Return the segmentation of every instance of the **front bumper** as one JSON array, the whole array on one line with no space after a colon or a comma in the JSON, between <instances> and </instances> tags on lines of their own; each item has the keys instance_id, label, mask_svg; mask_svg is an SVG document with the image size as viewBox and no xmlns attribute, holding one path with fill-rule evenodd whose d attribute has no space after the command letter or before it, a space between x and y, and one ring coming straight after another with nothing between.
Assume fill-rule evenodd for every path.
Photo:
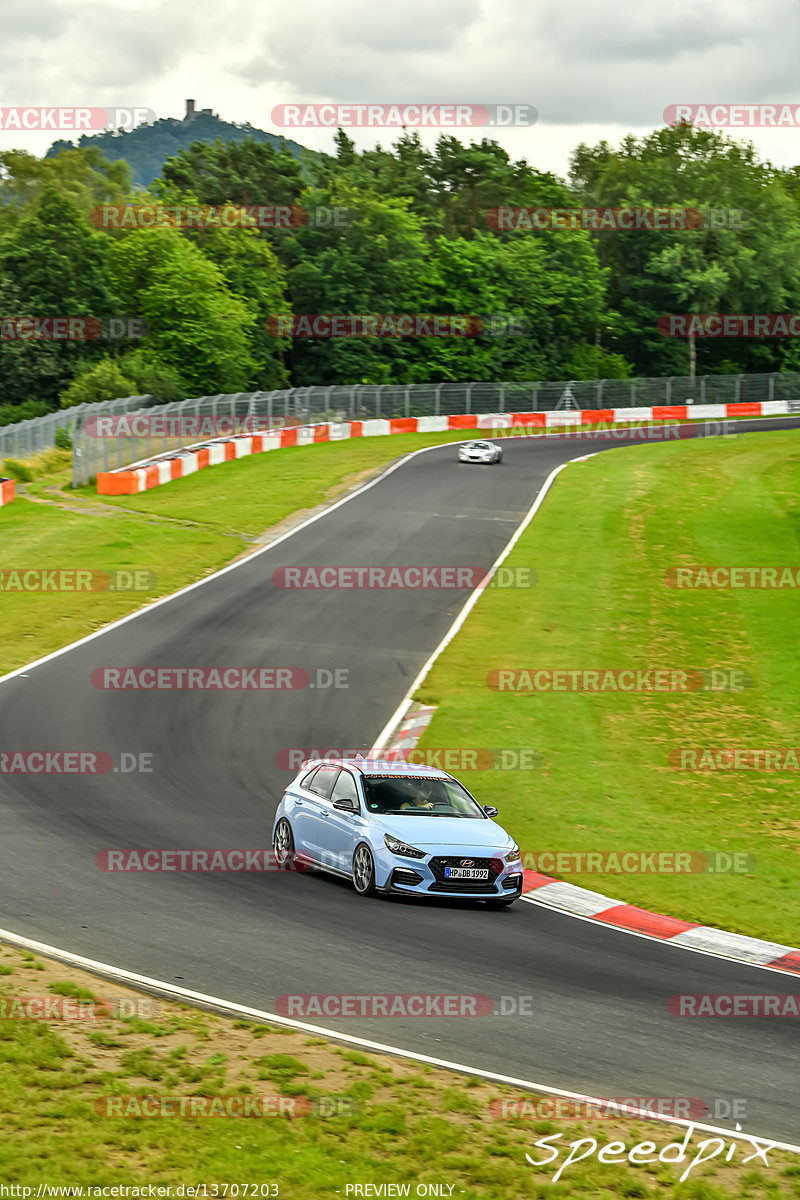
<instances>
[{"instance_id":1,"label":"front bumper","mask_svg":"<svg viewBox=\"0 0 800 1200\"><path fill-rule=\"evenodd\" d=\"M487 899L507 897L520 894L523 880L522 862L506 863L499 854L489 858L484 855L470 854L461 847L456 852L438 851L421 859L413 859L388 853L380 855L380 863L376 862L377 885L384 891L403 894L472 899ZM446 866L455 866L464 857L471 857L476 868L488 870L488 880L449 880L445 873Z\"/></svg>"}]
</instances>

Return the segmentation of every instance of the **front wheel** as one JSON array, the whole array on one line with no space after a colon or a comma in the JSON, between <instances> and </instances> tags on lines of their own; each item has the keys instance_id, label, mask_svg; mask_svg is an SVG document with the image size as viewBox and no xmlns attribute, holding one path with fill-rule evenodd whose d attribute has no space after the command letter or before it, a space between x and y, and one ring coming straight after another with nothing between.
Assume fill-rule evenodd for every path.
<instances>
[{"instance_id":1,"label":"front wheel","mask_svg":"<svg viewBox=\"0 0 800 1200\"><path fill-rule=\"evenodd\" d=\"M366 897L373 895L376 889L375 880L375 868L373 856L369 848L365 843L361 843L356 848L353 859L353 887L359 895Z\"/></svg>"},{"instance_id":2,"label":"front wheel","mask_svg":"<svg viewBox=\"0 0 800 1200\"><path fill-rule=\"evenodd\" d=\"M286 818L281 818L276 826L273 838L273 846L278 864L283 865L290 861L294 850L294 839L290 824Z\"/></svg>"}]
</instances>

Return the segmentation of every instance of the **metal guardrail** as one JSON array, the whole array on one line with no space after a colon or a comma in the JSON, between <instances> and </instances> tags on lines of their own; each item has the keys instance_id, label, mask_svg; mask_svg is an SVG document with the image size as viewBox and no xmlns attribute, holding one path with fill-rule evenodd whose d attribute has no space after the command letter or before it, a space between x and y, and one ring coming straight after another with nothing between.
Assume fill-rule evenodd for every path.
<instances>
[{"instance_id":1,"label":"metal guardrail","mask_svg":"<svg viewBox=\"0 0 800 1200\"><path fill-rule=\"evenodd\" d=\"M180 448L219 434L217 422L226 417L266 428L279 426L282 422L301 423L511 411L552 411L562 409L632 408L687 403L706 404L781 401L800 412L800 371L764 374L712 375L697 378L681 377L491 383L478 382L396 385L339 385L197 397L167 404L155 404L150 396L127 397L104 403L82 405L0 428L0 461L4 458L26 459L56 444L57 430L66 429L72 438L75 452L73 483L87 483L99 472L134 463L152 454ZM172 420L171 432L137 437L98 436L86 428L87 417L153 414ZM177 418L211 419L198 431L191 423Z\"/></svg>"}]
</instances>

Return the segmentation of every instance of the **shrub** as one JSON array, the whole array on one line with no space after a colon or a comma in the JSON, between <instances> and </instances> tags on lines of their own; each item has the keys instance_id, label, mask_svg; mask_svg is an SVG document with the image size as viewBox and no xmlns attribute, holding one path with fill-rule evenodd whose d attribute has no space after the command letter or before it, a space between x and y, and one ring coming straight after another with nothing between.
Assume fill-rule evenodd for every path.
<instances>
[{"instance_id":1,"label":"shrub","mask_svg":"<svg viewBox=\"0 0 800 1200\"><path fill-rule=\"evenodd\" d=\"M29 466L23 462L11 459L5 459L3 462L3 469L7 477L15 479L18 482L30 482L33 478L33 473Z\"/></svg>"}]
</instances>

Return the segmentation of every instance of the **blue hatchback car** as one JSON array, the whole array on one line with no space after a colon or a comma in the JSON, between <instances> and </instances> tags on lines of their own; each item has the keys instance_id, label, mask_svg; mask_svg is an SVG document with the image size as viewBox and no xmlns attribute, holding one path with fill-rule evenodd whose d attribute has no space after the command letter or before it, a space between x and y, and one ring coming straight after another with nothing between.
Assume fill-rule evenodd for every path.
<instances>
[{"instance_id":1,"label":"blue hatchback car","mask_svg":"<svg viewBox=\"0 0 800 1200\"><path fill-rule=\"evenodd\" d=\"M523 875L519 846L493 818L498 809L480 805L461 783L445 771L404 763L354 759L307 762L284 793L275 816L272 845L279 859L296 855L299 861L351 880L356 891L363 896L384 893L481 899L494 908L512 904L521 895Z\"/></svg>"}]
</instances>

